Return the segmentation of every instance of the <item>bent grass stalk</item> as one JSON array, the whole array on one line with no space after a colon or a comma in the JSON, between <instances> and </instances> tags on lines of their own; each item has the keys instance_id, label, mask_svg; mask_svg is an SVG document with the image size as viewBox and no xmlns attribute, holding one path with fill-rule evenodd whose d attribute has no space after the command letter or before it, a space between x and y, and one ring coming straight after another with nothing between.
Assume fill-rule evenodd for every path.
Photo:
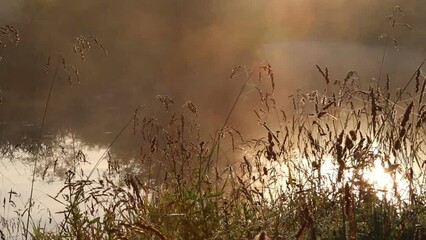
<instances>
[{"instance_id":1,"label":"bent grass stalk","mask_svg":"<svg viewBox=\"0 0 426 240\"><path fill-rule=\"evenodd\" d=\"M39 155L37 152L34 161L30 191L29 202L27 218L26 223L25 235L25 239L28 239L29 230L29 226L31 215L33 196L34 187L35 183L36 172ZM49 91L48 96L46 100L43 116L39 133L39 144L41 144L41 141L45 123L49 104L52 95L54 84L55 84L60 63L61 63L61 59L59 59L54 72Z\"/></svg>"},{"instance_id":2,"label":"bent grass stalk","mask_svg":"<svg viewBox=\"0 0 426 240\"><path fill-rule=\"evenodd\" d=\"M221 135L224 129L228 123L230 118L236 107L236 106L244 91L244 90L251 79L251 76L253 72L253 70L248 71L246 67L244 67L244 70L246 74L246 79L237 96L226 118L222 126L219 130L216 137L212 147L212 149L209 156L208 157L209 162L211 163L211 159L215 150L216 150L216 161L218 161L219 160L220 142ZM232 79L235 75L237 71L241 69L241 67L240 66L233 69L230 79Z\"/></svg>"},{"instance_id":3,"label":"bent grass stalk","mask_svg":"<svg viewBox=\"0 0 426 240\"><path fill-rule=\"evenodd\" d=\"M127 128L134 119L134 116L132 116L123 126L120 131L114 138L110 143L103 153L97 161L90 172L87 176L87 180L89 180L92 175L96 170L99 165L104 159L104 158L113 145L119 138L122 134Z\"/></svg>"}]
</instances>

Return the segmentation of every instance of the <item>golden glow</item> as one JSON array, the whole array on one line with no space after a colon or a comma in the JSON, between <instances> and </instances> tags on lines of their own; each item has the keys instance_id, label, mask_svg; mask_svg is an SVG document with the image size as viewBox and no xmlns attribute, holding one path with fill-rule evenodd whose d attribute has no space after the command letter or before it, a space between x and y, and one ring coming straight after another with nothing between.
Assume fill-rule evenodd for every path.
<instances>
[{"instance_id":1,"label":"golden glow","mask_svg":"<svg viewBox=\"0 0 426 240\"><path fill-rule=\"evenodd\" d=\"M372 154L377 156L374 162L374 166L370 170L365 172L363 176L366 181L377 191L377 197L391 199L395 199L395 189L399 197L404 200L408 200L407 188L408 190L408 182L401 174L398 170L400 164L395 164L391 166L384 166L382 159L384 157L380 152L379 148L379 144L375 142L372 145L370 150ZM390 159L390 162L395 162L395 159ZM396 186L393 185L396 184Z\"/></svg>"},{"instance_id":2,"label":"golden glow","mask_svg":"<svg viewBox=\"0 0 426 240\"><path fill-rule=\"evenodd\" d=\"M362 176L363 180L369 184L379 199L386 199L391 201L398 200L408 201L408 183L401 172L402 165L396 164L389 166L383 163L383 156L377 143L373 143L369 152L375 157L372 168L364 168ZM309 182L307 173L299 169L309 169L313 167L308 164L312 161L306 159L295 152L294 157L286 160L272 161L267 160L263 155L260 159L261 165L268 169L269 174L262 176L264 183L256 182L255 185L259 187L267 183L269 189L267 198L273 199L280 195L282 191L294 187L298 184L305 185L306 189L309 189L305 183ZM321 182L323 188L331 188L336 182L338 171L338 167L333 156L327 156L322 159L321 170L322 179ZM342 181L343 183L354 181L354 169L346 169ZM246 152L245 153L246 156L253 156ZM391 157L390 162L396 162ZM254 173L262 175L260 171ZM311 174L317 174L315 171Z\"/></svg>"},{"instance_id":3,"label":"golden glow","mask_svg":"<svg viewBox=\"0 0 426 240\"><path fill-rule=\"evenodd\" d=\"M275 27L274 31L279 31L284 33L285 35L294 37L299 36L304 36L308 34L312 29L315 21L315 9L313 5L308 2L304 1L276 1L270 1L266 6L265 13L267 17L267 26L273 26Z\"/></svg>"},{"instance_id":4,"label":"golden glow","mask_svg":"<svg viewBox=\"0 0 426 240\"><path fill-rule=\"evenodd\" d=\"M384 168L381 163L382 162L378 159L374 161L374 166L371 170L364 174L364 178L368 181L368 183L372 184L375 189L380 190L386 190L392 187L392 178L390 174L391 173L386 173Z\"/></svg>"}]
</instances>

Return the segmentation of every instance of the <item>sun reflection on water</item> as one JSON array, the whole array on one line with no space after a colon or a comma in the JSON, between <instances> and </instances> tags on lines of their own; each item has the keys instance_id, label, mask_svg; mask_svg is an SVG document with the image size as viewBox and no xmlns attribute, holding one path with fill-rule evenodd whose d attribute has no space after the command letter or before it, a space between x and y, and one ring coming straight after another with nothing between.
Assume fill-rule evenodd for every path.
<instances>
[{"instance_id":1,"label":"sun reflection on water","mask_svg":"<svg viewBox=\"0 0 426 240\"><path fill-rule=\"evenodd\" d=\"M380 160L375 160L374 165L374 167L372 168L364 174L364 178L371 184L377 188L379 189L386 190L392 185L392 178L389 173L385 172L385 168L381 164Z\"/></svg>"},{"instance_id":2,"label":"sun reflection on water","mask_svg":"<svg viewBox=\"0 0 426 240\"><path fill-rule=\"evenodd\" d=\"M342 181L342 185L346 182L352 183L358 188L359 181L367 183L368 188L374 192L378 199L392 201L409 201L408 191L409 185L408 181L400 171L400 165L387 166L380 157L379 151L374 151L374 161L371 167L367 166L363 169L346 168ZM316 181L318 171L313 169L310 163L311 161L301 157L295 157L290 159L273 161L267 160L265 156L261 156L260 161L261 165L268 169L268 175L263 175L261 179L264 183L268 183L268 197L271 201L286 191L299 191L312 190L314 186L311 181ZM339 168L333 156L325 156L321 161L321 186L316 186L324 190L329 191L340 184L337 182L338 168ZM255 182L255 186L262 186L261 182ZM261 171L253 174L257 174L262 175ZM354 177L357 171L358 177ZM301 185L303 188L299 189Z\"/></svg>"}]
</instances>

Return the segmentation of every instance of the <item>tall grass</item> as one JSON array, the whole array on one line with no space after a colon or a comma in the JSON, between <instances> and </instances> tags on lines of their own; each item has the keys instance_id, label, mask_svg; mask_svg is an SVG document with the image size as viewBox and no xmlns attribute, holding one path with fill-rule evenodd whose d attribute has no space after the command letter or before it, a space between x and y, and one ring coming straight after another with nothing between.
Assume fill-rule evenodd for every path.
<instances>
[{"instance_id":1,"label":"tall grass","mask_svg":"<svg viewBox=\"0 0 426 240\"><path fill-rule=\"evenodd\" d=\"M277 104L284 99L276 99L272 88L258 87L262 109L256 109L259 127L263 132L259 138L246 140L230 125L220 129L221 150L216 137L205 137L197 122L195 105L187 103L188 112L173 111L173 101L168 101L170 118L162 121L152 116L135 115L133 131L141 141L141 154L125 167L110 162L110 172L98 175L97 180L77 176L72 170L68 172L65 185L54 199L64 204L63 219L54 231L36 227L31 237L39 239L251 239L261 230L265 230L272 239L424 239L426 223L424 159L424 126L426 111L423 97L426 81L419 65L404 92L391 93L390 80L383 89L375 81L366 89L361 89L356 72L349 72L344 79L331 79L327 70L318 67L325 82L324 90L305 93L298 91L289 100L293 102L293 109L285 111L277 108ZM390 176L390 182L383 186L367 179L367 173L372 171L377 161L383 168L383 174ZM215 154L225 152L226 147L231 148L237 160L231 162L221 161L227 154ZM270 66L263 66L259 69L273 80L273 73Z\"/></svg>"},{"instance_id":2,"label":"tall grass","mask_svg":"<svg viewBox=\"0 0 426 240\"><path fill-rule=\"evenodd\" d=\"M47 149L40 143L33 144L37 147L28 207L22 212L17 211L18 217L15 223L7 219L17 194L11 190L9 199L4 201L0 238L4 239L13 232L35 239L250 239L265 231L273 239L415 239L426 239L425 144L426 105L425 100L426 78L422 70L425 60L417 66L403 88L393 92L389 75L385 84L380 84L388 46L387 42L378 81L371 80L367 88L362 88L357 73L351 70L342 80L332 78L328 68L317 66L319 79L324 79L324 89L308 92L299 90L288 98L280 98L275 95L276 81L272 67L267 64L251 69L235 67L230 78L246 73L244 83L222 127L211 136L201 131L197 118L198 109L192 101L184 104L185 110L174 106L174 101L169 96L159 96L158 100L166 107L167 119L143 114L137 110L131 120L127 122L107 150L111 147L123 131L132 131L140 143L140 154L124 166L105 153L90 173L84 173L75 166L66 172L64 185L57 195L50 197L62 205L62 220L52 229L31 219L34 183L39 168L38 163ZM258 123L259 137L248 139L228 123L245 88L252 86L258 92L260 108L253 109ZM45 107L40 136L42 132L57 71L60 66L67 73L70 84L79 80L79 71L60 56ZM92 43L106 51L102 44L94 38L79 37L72 50L83 60ZM108 170L104 173L96 172L96 166L105 159L108 163ZM19 36L13 27L0 28L9 36ZM290 100L292 109L281 109L277 106ZM2 153L13 154L19 147L12 149L2 146ZM391 179L382 185L374 174ZM258 83L251 78L255 73L259 76ZM85 158L83 152L72 157ZM25 212L27 216L25 225L23 218ZM46 69L50 68L50 57Z\"/></svg>"}]
</instances>

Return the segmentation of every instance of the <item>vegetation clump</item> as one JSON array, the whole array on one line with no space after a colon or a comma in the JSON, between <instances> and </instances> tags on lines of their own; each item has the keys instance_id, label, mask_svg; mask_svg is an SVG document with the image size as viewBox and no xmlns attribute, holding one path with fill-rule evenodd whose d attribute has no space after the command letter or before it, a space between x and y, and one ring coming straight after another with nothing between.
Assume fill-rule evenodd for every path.
<instances>
[{"instance_id":1,"label":"vegetation clump","mask_svg":"<svg viewBox=\"0 0 426 240\"><path fill-rule=\"evenodd\" d=\"M402 91L391 94L389 77L384 87L373 81L366 89L361 88L357 73L352 71L342 80L330 79L327 69L318 68L326 81L324 90L305 93L299 91L290 98L294 109L285 111L278 109L273 89L257 87L260 96L261 108L255 110L261 131L261 137L247 140L234 128L226 124L214 136L204 137L196 120L196 107L191 101L184 104L188 112L173 112L173 100L169 97L160 97L167 100L167 110L171 117L165 121L136 112L132 119L134 133L141 141L140 155L126 167L109 160L109 171L96 179L77 175L75 171L67 171L65 185L57 195L52 197L64 205L63 218L53 231L36 224L31 235L35 239L251 239L263 228L271 239L424 239L426 222L425 188L424 133L426 108L423 99L425 80L420 65ZM273 73L270 66L262 66L259 71L266 72L272 87ZM407 94L411 87L414 93Z\"/></svg>"}]
</instances>

